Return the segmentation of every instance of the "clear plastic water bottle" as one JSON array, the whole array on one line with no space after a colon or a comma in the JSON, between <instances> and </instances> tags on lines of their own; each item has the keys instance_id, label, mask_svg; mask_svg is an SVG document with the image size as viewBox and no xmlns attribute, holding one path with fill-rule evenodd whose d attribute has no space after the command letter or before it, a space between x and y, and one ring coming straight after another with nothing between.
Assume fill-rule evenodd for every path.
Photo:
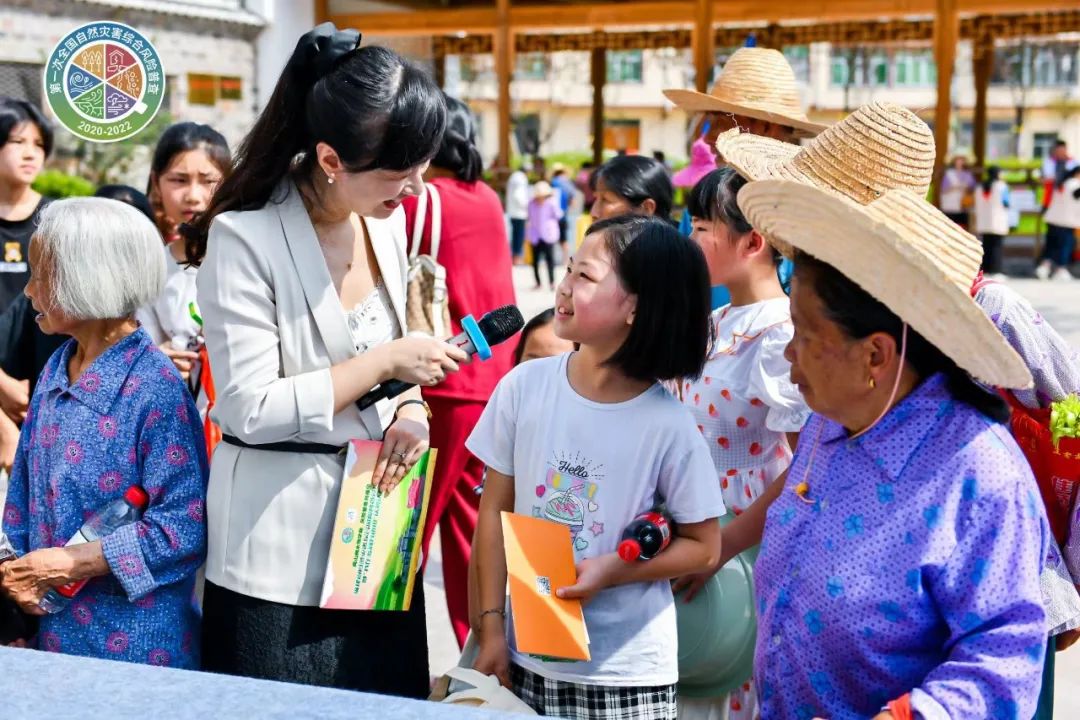
<instances>
[{"instance_id":1,"label":"clear plastic water bottle","mask_svg":"<svg viewBox=\"0 0 1080 720\"><path fill-rule=\"evenodd\" d=\"M101 508L86 520L78 532L67 542L66 547L95 541L107 536L121 527L139 521L148 505L149 498L145 490L137 486L132 486L126 490L122 498L113 501ZM38 605L48 613L54 614L64 609L90 579L84 579L59 587L50 589Z\"/></svg>"}]
</instances>

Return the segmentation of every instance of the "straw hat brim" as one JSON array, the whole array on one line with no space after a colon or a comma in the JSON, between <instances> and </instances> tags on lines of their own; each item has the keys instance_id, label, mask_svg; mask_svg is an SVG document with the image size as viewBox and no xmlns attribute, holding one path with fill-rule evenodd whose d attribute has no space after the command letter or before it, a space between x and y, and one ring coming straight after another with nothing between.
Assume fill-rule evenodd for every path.
<instances>
[{"instance_id":1,"label":"straw hat brim","mask_svg":"<svg viewBox=\"0 0 1080 720\"><path fill-rule=\"evenodd\" d=\"M954 362L978 380L998 388L1030 388L1033 379L1024 362L971 297L968 288L948 277L924 245L912 242L908 235L920 232L919 227L907 228L902 220L887 224L851 201L830 194L818 188L791 181L769 180L749 183L739 192L738 203L749 221L762 235L773 237L832 266L888 308Z\"/></svg>"},{"instance_id":2,"label":"straw hat brim","mask_svg":"<svg viewBox=\"0 0 1080 720\"><path fill-rule=\"evenodd\" d=\"M765 137L740 132L734 129L719 135L716 144L716 150L722 161L731 167L744 178L750 181L769 179L785 179L806 184L817 185L814 179L798 171L790 162L800 152L801 146ZM794 255L793 249L781 240L774 238L766 238L783 256L790 258Z\"/></svg>"},{"instance_id":3,"label":"straw hat brim","mask_svg":"<svg viewBox=\"0 0 1080 720\"><path fill-rule=\"evenodd\" d=\"M783 112L770 111L760 108L725 101L708 94L684 89L668 89L663 91L664 95L677 106L687 112L719 112L748 117L793 128L800 137L812 137L827 129L827 125L812 122L805 118L795 117Z\"/></svg>"}]
</instances>

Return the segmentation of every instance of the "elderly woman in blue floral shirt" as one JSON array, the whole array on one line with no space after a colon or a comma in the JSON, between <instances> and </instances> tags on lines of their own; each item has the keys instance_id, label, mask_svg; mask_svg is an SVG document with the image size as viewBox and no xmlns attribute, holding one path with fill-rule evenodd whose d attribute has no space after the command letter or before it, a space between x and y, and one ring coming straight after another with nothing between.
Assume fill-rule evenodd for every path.
<instances>
[{"instance_id":1,"label":"elderly woman in blue floral shirt","mask_svg":"<svg viewBox=\"0 0 1080 720\"><path fill-rule=\"evenodd\" d=\"M30 614L42 614L38 604L50 588L89 578L73 602L59 613L41 617L38 645L43 650L194 669L198 664L199 613L193 597L196 571L205 558L206 532L204 506L208 467L199 415L177 370L133 319L135 310L157 298L165 279L165 266L158 233L139 211L110 199L59 200L43 212L29 252L32 275L26 289L42 331L73 336L50 360L39 379L22 432L3 515L3 528L19 558L0 565L0 590ZM64 547L89 514L118 498L131 486L141 486L151 499L142 519L94 542Z\"/></svg>"}]
</instances>

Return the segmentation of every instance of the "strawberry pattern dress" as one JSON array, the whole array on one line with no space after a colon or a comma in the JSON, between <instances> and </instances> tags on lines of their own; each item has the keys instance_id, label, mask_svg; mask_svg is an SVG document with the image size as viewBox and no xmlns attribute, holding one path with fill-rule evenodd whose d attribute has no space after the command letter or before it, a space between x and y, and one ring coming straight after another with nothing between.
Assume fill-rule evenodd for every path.
<instances>
[{"instance_id":1,"label":"strawberry pattern dress","mask_svg":"<svg viewBox=\"0 0 1080 720\"><path fill-rule=\"evenodd\" d=\"M796 386L790 381L790 364L782 354L794 333L788 298L784 297L742 306L725 305L713 312L714 343L702 375L697 381L684 381L678 391L683 403L690 410L709 447L727 509L737 515L749 507L790 464L792 455L785 433L799 432L811 414ZM687 720L751 720L758 715L752 679L727 697L708 700L680 698L680 718Z\"/></svg>"}]
</instances>

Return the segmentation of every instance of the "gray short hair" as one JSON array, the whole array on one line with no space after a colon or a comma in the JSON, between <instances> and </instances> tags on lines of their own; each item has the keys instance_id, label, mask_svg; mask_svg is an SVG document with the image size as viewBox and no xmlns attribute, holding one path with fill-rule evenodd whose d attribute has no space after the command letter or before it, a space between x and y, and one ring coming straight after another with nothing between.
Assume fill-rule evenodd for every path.
<instances>
[{"instance_id":1,"label":"gray short hair","mask_svg":"<svg viewBox=\"0 0 1080 720\"><path fill-rule=\"evenodd\" d=\"M133 315L137 309L156 300L163 289L167 271L163 241L159 232L144 214L123 202L104 198L85 197L60 200L49 204L41 213L33 236L39 250L39 262L44 266L35 270L50 272L53 290L52 305L73 319L86 320L121 318Z\"/></svg>"}]
</instances>

